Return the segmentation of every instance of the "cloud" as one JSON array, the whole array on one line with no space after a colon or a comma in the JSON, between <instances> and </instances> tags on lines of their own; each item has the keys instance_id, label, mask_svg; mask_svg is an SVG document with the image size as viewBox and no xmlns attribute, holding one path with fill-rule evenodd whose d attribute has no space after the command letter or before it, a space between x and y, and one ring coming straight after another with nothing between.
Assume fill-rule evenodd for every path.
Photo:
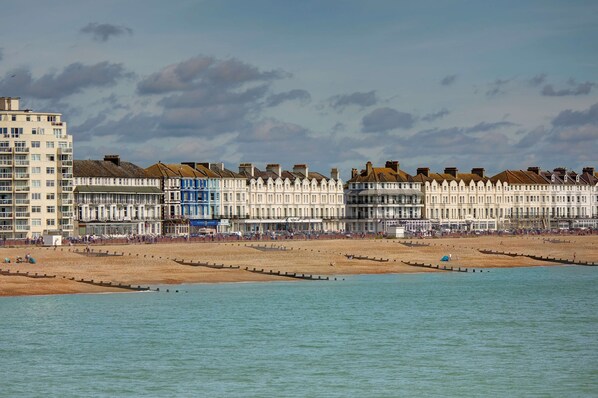
<instances>
[{"instance_id":1,"label":"cloud","mask_svg":"<svg viewBox=\"0 0 598 398\"><path fill-rule=\"evenodd\" d=\"M201 55L175 64L170 65L140 81L137 86L137 92L141 95L160 94L178 91L189 91L201 86L213 86L229 88L238 87L246 83L255 82L269 82L291 76L281 70L261 71L256 67L236 59L220 60L213 57Z\"/></svg>"},{"instance_id":2,"label":"cloud","mask_svg":"<svg viewBox=\"0 0 598 398\"><path fill-rule=\"evenodd\" d=\"M106 42L111 36L115 37L125 35L133 35L133 30L127 27L109 24L90 23L81 29L80 28L80 33L91 34L94 40L99 41Z\"/></svg>"},{"instance_id":3,"label":"cloud","mask_svg":"<svg viewBox=\"0 0 598 398\"><path fill-rule=\"evenodd\" d=\"M410 113L401 112L391 108L386 107L380 108L374 110L362 118L362 132L382 132L398 128L405 129L411 128L415 122L414 118Z\"/></svg>"},{"instance_id":4,"label":"cloud","mask_svg":"<svg viewBox=\"0 0 598 398\"><path fill-rule=\"evenodd\" d=\"M552 125L560 127L568 126L572 126L591 125L598 126L598 102L586 110L582 111L565 110L559 113L552 121Z\"/></svg>"},{"instance_id":5,"label":"cloud","mask_svg":"<svg viewBox=\"0 0 598 398\"><path fill-rule=\"evenodd\" d=\"M471 127L463 129L467 133L473 133L486 132L498 129L498 128L516 126L516 124L510 122L502 121L500 122L490 122L492 123L485 122L481 122Z\"/></svg>"},{"instance_id":6,"label":"cloud","mask_svg":"<svg viewBox=\"0 0 598 398\"><path fill-rule=\"evenodd\" d=\"M453 75L448 75L441 79L440 84L444 86L448 86L453 84L456 80L457 76L456 74L451 74Z\"/></svg>"},{"instance_id":7,"label":"cloud","mask_svg":"<svg viewBox=\"0 0 598 398\"><path fill-rule=\"evenodd\" d=\"M376 105L379 101L374 90L367 92L355 92L350 94L336 95L329 98L329 105L333 108L337 110L342 110L346 107L355 105L363 108Z\"/></svg>"},{"instance_id":8,"label":"cloud","mask_svg":"<svg viewBox=\"0 0 598 398\"><path fill-rule=\"evenodd\" d=\"M0 47L0 61L2 61L3 57L3 48Z\"/></svg>"},{"instance_id":9,"label":"cloud","mask_svg":"<svg viewBox=\"0 0 598 398\"><path fill-rule=\"evenodd\" d=\"M295 89L289 91L271 95L266 99L266 107L273 107L279 105L284 102L289 101L298 100L302 104L308 104L311 100L311 95L305 90L299 89Z\"/></svg>"},{"instance_id":10,"label":"cloud","mask_svg":"<svg viewBox=\"0 0 598 398\"><path fill-rule=\"evenodd\" d=\"M495 81L489 84L489 88L486 92L486 96L490 97L499 95L505 93L504 86L505 86L513 79L505 79L507 80L500 79L496 79Z\"/></svg>"},{"instance_id":11,"label":"cloud","mask_svg":"<svg viewBox=\"0 0 598 398\"><path fill-rule=\"evenodd\" d=\"M430 122L439 119L451 113L446 109L444 108L437 112L424 115L421 119L425 121Z\"/></svg>"},{"instance_id":12,"label":"cloud","mask_svg":"<svg viewBox=\"0 0 598 398\"><path fill-rule=\"evenodd\" d=\"M37 79L33 78L30 69L23 67L8 72L0 82L0 92L10 95L25 96L42 99L57 99L81 92L88 88L113 86L120 80L133 77L132 73L126 71L122 64L112 64L106 61L91 65L84 65L80 63L73 63L65 67L60 74L48 73Z\"/></svg>"},{"instance_id":13,"label":"cloud","mask_svg":"<svg viewBox=\"0 0 598 398\"><path fill-rule=\"evenodd\" d=\"M540 86L542 84L546 81L546 74L542 73L542 74L537 75L530 79L529 80L528 82L531 86L536 87Z\"/></svg>"},{"instance_id":14,"label":"cloud","mask_svg":"<svg viewBox=\"0 0 598 398\"><path fill-rule=\"evenodd\" d=\"M571 78L568 83L572 87L570 88L555 90L551 84L548 84L544 86L541 92L542 96L569 96L586 95L590 93L595 84L591 82L577 83Z\"/></svg>"}]
</instances>

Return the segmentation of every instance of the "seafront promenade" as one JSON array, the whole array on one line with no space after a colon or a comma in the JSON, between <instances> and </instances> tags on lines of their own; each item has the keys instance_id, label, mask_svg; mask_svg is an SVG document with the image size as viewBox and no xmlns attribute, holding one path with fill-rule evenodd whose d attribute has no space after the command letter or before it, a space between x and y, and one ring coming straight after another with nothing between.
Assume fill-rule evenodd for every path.
<instances>
[{"instance_id":1,"label":"seafront promenade","mask_svg":"<svg viewBox=\"0 0 598 398\"><path fill-rule=\"evenodd\" d=\"M0 264L0 296L116 292L127 292L146 289L155 290L163 284L245 282L315 279L328 283L340 282L345 275L364 274L462 271L473 272L487 272L496 267L553 266L561 263L598 264L598 235L579 236L575 235L524 235L520 236L480 236L425 239L339 239L197 242L183 242L156 244L139 243L133 244L80 245L52 247L22 246L1 248L1 258L8 258L12 262ZM28 253L36 260L36 264L14 263L17 256L24 257ZM443 256L449 256L451 261L440 261Z\"/></svg>"}]
</instances>

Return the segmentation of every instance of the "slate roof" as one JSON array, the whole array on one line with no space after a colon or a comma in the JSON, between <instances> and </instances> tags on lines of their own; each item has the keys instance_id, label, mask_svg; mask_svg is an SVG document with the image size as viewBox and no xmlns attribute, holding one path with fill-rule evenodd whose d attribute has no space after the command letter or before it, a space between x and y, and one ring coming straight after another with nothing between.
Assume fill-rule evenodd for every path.
<instances>
[{"instance_id":1,"label":"slate roof","mask_svg":"<svg viewBox=\"0 0 598 398\"><path fill-rule=\"evenodd\" d=\"M499 181L510 184L508 185L527 184L550 184L550 179L543 176L532 171L516 170L506 170L490 178L490 180L493 184Z\"/></svg>"},{"instance_id":2,"label":"slate roof","mask_svg":"<svg viewBox=\"0 0 598 398\"><path fill-rule=\"evenodd\" d=\"M116 165L114 162L102 160L73 160L73 177L93 177L138 178L152 178L152 176L147 174L144 169L132 163L120 161L120 165Z\"/></svg>"},{"instance_id":3,"label":"slate roof","mask_svg":"<svg viewBox=\"0 0 598 398\"><path fill-rule=\"evenodd\" d=\"M401 170L396 171L389 167L372 167L369 171L367 167L365 169L347 181L347 183L362 182L417 182L412 176ZM372 164L368 162L368 166Z\"/></svg>"}]
</instances>

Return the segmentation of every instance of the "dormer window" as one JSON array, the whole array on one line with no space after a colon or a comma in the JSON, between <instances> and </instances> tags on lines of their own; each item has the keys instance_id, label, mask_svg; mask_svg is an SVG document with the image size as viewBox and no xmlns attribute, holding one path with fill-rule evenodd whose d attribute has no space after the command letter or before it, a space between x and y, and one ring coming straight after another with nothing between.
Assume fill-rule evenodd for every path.
<instances>
[{"instance_id":1,"label":"dormer window","mask_svg":"<svg viewBox=\"0 0 598 398\"><path fill-rule=\"evenodd\" d=\"M551 175L551 182L555 182L555 175L553 175L555 174Z\"/></svg>"},{"instance_id":2,"label":"dormer window","mask_svg":"<svg viewBox=\"0 0 598 398\"><path fill-rule=\"evenodd\" d=\"M576 182L579 182L580 180L580 178L578 174L576 177Z\"/></svg>"}]
</instances>

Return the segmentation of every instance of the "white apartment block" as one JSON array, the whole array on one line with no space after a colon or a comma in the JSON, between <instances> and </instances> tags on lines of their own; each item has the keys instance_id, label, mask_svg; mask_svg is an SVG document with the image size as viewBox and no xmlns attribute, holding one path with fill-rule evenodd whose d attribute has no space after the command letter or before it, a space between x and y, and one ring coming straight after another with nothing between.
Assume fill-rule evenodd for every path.
<instances>
[{"instance_id":1,"label":"white apartment block","mask_svg":"<svg viewBox=\"0 0 598 398\"><path fill-rule=\"evenodd\" d=\"M76 215L75 213L76 234L80 236L88 235L105 236L148 235L162 235L161 206L163 192L160 186L160 179L149 176L143 169L129 162L121 162L119 155L108 155L102 160L75 160L74 163Z\"/></svg>"},{"instance_id":2,"label":"white apartment block","mask_svg":"<svg viewBox=\"0 0 598 398\"><path fill-rule=\"evenodd\" d=\"M337 231L345 229L343 221L345 208L343 192L343 184L337 169L332 169L330 178L318 173L310 172L307 165L303 164L295 165L292 171L283 170L279 164L268 164L265 171L261 171L250 163L244 163L239 166L239 173L246 178L247 194L247 218L239 221L240 231L263 232L283 230L292 231Z\"/></svg>"},{"instance_id":3,"label":"white apartment block","mask_svg":"<svg viewBox=\"0 0 598 398\"><path fill-rule=\"evenodd\" d=\"M399 169L399 161L387 161L384 167L373 167L371 162L366 162L366 168L359 173L356 168L352 170L352 177L347 183L347 188L345 192L347 213L345 222L347 231L361 233L387 233L391 227L402 226L408 231L415 231L423 229L429 229L429 222L422 221L422 213L423 205L421 187L422 183L416 180L410 175Z\"/></svg>"},{"instance_id":4,"label":"white apartment block","mask_svg":"<svg viewBox=\"0 0 598 398\"><path fill-rule=\"evenodd\" d=\"M484 168L475 168L469 173L459 173L456 167L448 167L441 173L431 173L429 168L418 168L415 180L422 182L422 191L424 195L424 217L431 221L431 227L454 230L496 230L504 227L505 220L509 218L512 204L509 184L500 180L495 183L485 176Z\"/></svg>"},{"instance_id":5,"label":"white apartment block","mask_svg":"<svg viewBox=\"0 0 598 398\"><path fill-rule=\"evenodd\" d=\"M70 236L73 232L72 217L73 213L72 136L68 135L66 123L62 121L60 113L37 112L27 109L21 110L19 106L20 98L0 97L0 239L27 238L36 238L46 233L52 233Z\"/></svg>"}]
</instances>

